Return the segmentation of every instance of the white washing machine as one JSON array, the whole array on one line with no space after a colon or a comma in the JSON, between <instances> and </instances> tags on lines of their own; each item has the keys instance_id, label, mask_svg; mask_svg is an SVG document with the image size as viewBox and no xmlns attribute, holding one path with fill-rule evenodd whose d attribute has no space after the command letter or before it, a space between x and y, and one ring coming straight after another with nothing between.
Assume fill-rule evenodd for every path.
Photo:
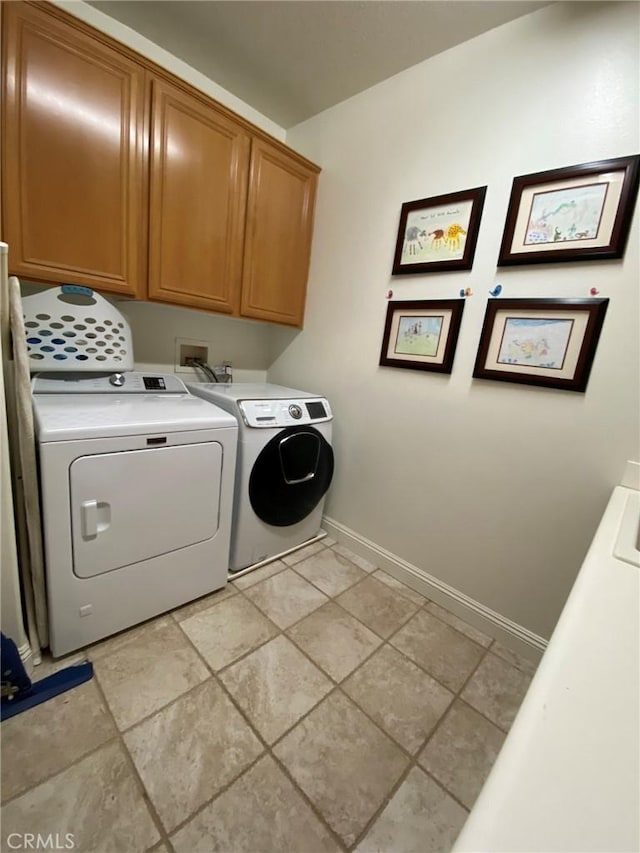
<instances>
[{"instance_id":1,"label":"white washing machine","mask_svg":"<svg viewBox=\"0 0 640 853\"><path fill-rule=\"evenodd\" d=\"M195 383L187 385L193 393L214 403L236 417L239 428L230 565L231 572L236 572L279 555L315 537L320 530L324 498L333 477L334 457L331 444L332 414L328 401L320 396L272 384L218 383Z\"/></svg>"},{"instance_id":2,"label":"white washing machine","mask_svg":"<svg viewBox=\"0 0 640 853\"><path fill-rule=\"evenodd\" d=\"M133 372L108 375L59 374L39 375L31 382L38 444L51 652L57 657L225 586L227 581L238 426L234 416L190 394L181 380L171 375L150 375Z\"/></svg>"}]
</instances>

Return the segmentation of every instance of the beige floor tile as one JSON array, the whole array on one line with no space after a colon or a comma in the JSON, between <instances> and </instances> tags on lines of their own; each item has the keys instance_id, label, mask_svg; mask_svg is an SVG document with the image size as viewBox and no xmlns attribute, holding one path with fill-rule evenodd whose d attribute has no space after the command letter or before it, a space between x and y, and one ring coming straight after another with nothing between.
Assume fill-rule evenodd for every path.
<instances>
[{"instance_id":1,"label":"beige floor tile","mask_svg":"<svg viewBox=\"0 0 640 853\"><path fill-rule=\"evenodd\" d=\"M149 624L138 636L136 642L130 643L107 655L100 657L94 664L94 671L119 728L123 730L159 709L185 692L209 677L209 671L177 625L170 621Z\"/></svg>"},{"instance_id":2,"label":"beige floor tile","mask_svg":"<svg viewBox=\"0 0 640 853\"><path fill-rule=\"evenodd\" d=\"M418 610L418 606L390 587L372 577L367 577L365 580L343 593L336 599L338 603L380 636L387 638L403 624Z\"/></svg>"},{"instance_id":3,"label":"beige floor tile","mask_svg":"<svg viewBox=\"0 0 640 853\"><path fill-rule=\"evenodd\" d=\"M181 622L180 626L208 663L214 670L218 670L265 642L278 633L277 628L250 602L239 595L231 598L214 607Z\"/></svg>"},{"instance_id":4,"label":"beige floor tile","mask_svg":"<svg viewBox=\"0 0 640 853\"><path fill-rule=\"evenodd\" d=\"M428 600L425 597L386 572L381 570L377 570L373 573L373 577L385 584L413 602L421 606Z\"/></svg>"},{"instance_id":5,"label":"beige floor tile","mask_svg":"<svg viewBox=\"0 0 640 853\"><path fill-rule=\"evenodd\" d=\"M5 843L11 833L29 833L45 836L58 835L61 844L71 841L74 850L84 853L96 851L122 851L128 853L141 853L160 840L160 835L148 810L137 780L120 742L115 742L106 745L69 768L3 806L2 837L2 851L9 850L9 845Z\"/></svg>"},{"instance_id":6,"label":"beige floor tile","mask_svg":"<svg viewBox=\"0 0 640 853\"><path fill-rule=\"evenodd\" d=\"M248 588L282 571L286 568L286 564L280 560L276 560L272 562L252 571L245 575L242 575L233 580L232 585L238 589L243 590Z\"/></svg>"},{"instance_id":7,"label":"beige floor tile","mask_svg":"<svg viewBox=\"0 0 640 853\"><path fill-rule=\"evenodd\" d=\"M116 730L93 679L44 703L3 722L1 734L2 769L2 799L6 800L60 771L116 734Z\"/></svg>"},{"instance_id":8,"label":"beige floor tile","mask_svg":"<svg viewBox=\"0 0 640 853\"><path fill-rule=\"evenodd\" d=\"M221 680L257 729L268 743L272 743L293 725L332 689L333 683L299 651L288 638L280 635L227 669L220 676Z\"/></svg>"},{"instance_id":9,"label":"beige floor tile","mask_svg":"<svg viewBox=\"0 0 640 853\"><path fill-rule=\"evenodd\" d=\"M244 770L262 751L261 744L218 684L211 678L203 684L126 733L124 739L145 787L165 827L171 831Z\"/></svg>"},{"instance_id":10,"label":"beige floor tile","mask_svg":"<svg viewBox=\"0 0 640 853\"><path fill-rule=\"evenodd\" d=\"M65 656L57 658L53 658L49 653L43 652L40 664L34 666L33 671L30 675L32 682L37 682L68 667L84 662L88 660L88 655L86 649L79 652L74 652Z\"/></svg>"},{"instance_id":11,"label":"beige floor tile","mask_svg":"<svg viewBox=\"0 0 640 853\"><path fill-rule=\"evenodd\" d=\"M372 573L378 568L375 564L357 554L353 551L345 546L340 544L336 544L332 546L334 551L344 557L367 573Z\"/></svg>"},{"instance_id":12,"label":"beige floor tile","mask_svg":"<svg viewBox=\"0 0 640 853\"><path fill-rule=\"evenodd\" d=\"M169 625L174 621L170 615L163 615L147 621L98 642L88 647L84 650L88 659L94 662L105 656L121 649L133 643L137 642L139 637L149 632L150 629Z\"/></svg>"},{"instance_id":13,"label":"beige floor tile","mask_svg":"<svg viewBox=\"0 0 640 853\"><path fill-rule=\"evenodd\" d=\"M337 540L327 534L323 537L322 542L325 547L329 547L334 546L337 544Z\"/></svg>"},{"instance_id":14,"label":"beige floor tile","mask_svg":"<svg viewBox=\"0 0 640 853\"><path fill-rule=\"evenodd\" d=\"M292 566L313 555L325 549L324 541L318 541L310 544L282 557L282 561L289 566Z\"/></svg>"},{"instance_id":15,"label":"beige floor tile","mask_svg":"<svg viewBox=\"0 0 640 853\"><path fill-rule=\"evenodd\" d=\"M316 663L336 681L340 681L350 673L378 647L382 641L379 637L333 602L328 602L286 632Z\"/></svg>"},{"instance_id":16,"label":"beige floor tile","mask_svg":"<svg viewBox=\"0 0 640 853\"><path fill-rule=\"evenodd\" d=\"M480 714L461 701L456 702L429 741L419 758L419 764L430 773L460 801L468 808L472 807L505 739L505 734Z\"/></svg>"},{"instance_id":17,"label":"beige floor tile","mask_svg":"<svg viewBox=\"0 0 640 853\"><path fill-rule=\"evenodd\" d=\"M228 583L225 587L211 594L204 596L173 611L171 615L178 621L182 621L185 619L202 612L236 594L238 591L232 584Z\"/></svg>"},{"instance_id":18,"label":"beige floor tile","mask_svg":"<svg viewBox=\"0 0 640 853\"><path fill-rule=\"evenodd\" d=\"M290 569L288 569L248 589L245 594L281 629L285 629L299 620L327 601L326 596Z\"/></svg>"},{"instance_id":19,"label":"beige floor tile","mask_svg":"<svg viewBox=\"0 0 640 853\"><path fill-rule=\"evenodd\" d=\"M461 619L449 611L433 602L429 602L425 609L458 631L485 648L491 645L492 638Z\"/></svg>"},{"instance_id":20,"label":"beige floor tile","mask_svg":"<svg viewBox=\"0 0 640 853\"><path fill-rule=\"evenodd\" d=\"M323 549L320 553L310 556L295 566L295 570L327 595L333 597L367 576L364 572L344 557L338 554L332 549Z\"/></svg>"},{"instance_id":21,"label":"beige floor tile","mask_svg":"<svg viewBox=\"0 0 640 853\"><path fill-rule=\"evenodd\" d=\"M531 675L524 673L505 661L489 653L478 668L461 694L462 698L505 731L510 728L531 681Z\"/></svg>"},{"instance_id":22,"label":"beige floor tile","mask_svg":"<svg viewBox=\"0 0 640 853\"><path fill-rule=\"evenodd\" d=\"M176 853L262 853L332 853L341 849L286 776L270 756L265 756L211 804L207 806L171 838Z\"/></svg>"},{"instance_id":23,"label":"beige floor tile","mask_svg":"<svg viewBox=\"0 0 640 853\"><path fill-rule=\"evenodd\" d=\"M537 664L531 660L528 659L495 641L491 648L491 653L501 658L523 672L533 675L537 668Z\"/></svg>"},{"instance_id":24,"label":"beige floor tile","mask_svg":"<svg viewBox=\"0 0 640 853\"><path fill-rule=\"evenodd\" d=\"M343 690L386 731L407 750L415 754L423 744L453 699L453 694L425 673L400 653L385 645L375 653L363 666L343 683Z\"/></svg>"},{"instance_id":25,"label":"beige floor tile","mask_svg":"<svg viewBox=\"0 0 640 853\"><path fill-rule=\"evenodd\" d=\"M478 663L484 653L484 649L431 614L423 610L417 613L391 640L392 644L454 692L458 691Z\"/></svg>"},{"instance_id":26,"label":"beige floor tile","mask_svg":"<svg viewBox=\"0 0 640 853\"><path fill-rule=\"evenodd\" d=\"M389 738L385 735L345 696L338 691L328 697L275 746L274 751L335 832L339 834L348 846L353 843L376 811L382 804L408 764L408 759Z\"/></svg>"},{"instance_id":27,"label":"beige floor tile","mask_svg":"<svg viewBox=\"0 0 640 853\"><path fill-rule=\"evenodd\" d=\"M356 849L357 853L449 853L467 817L467 812L440 788L437 784L418 768L413 768L390 802Z\"/></svg>"}]
</instances>

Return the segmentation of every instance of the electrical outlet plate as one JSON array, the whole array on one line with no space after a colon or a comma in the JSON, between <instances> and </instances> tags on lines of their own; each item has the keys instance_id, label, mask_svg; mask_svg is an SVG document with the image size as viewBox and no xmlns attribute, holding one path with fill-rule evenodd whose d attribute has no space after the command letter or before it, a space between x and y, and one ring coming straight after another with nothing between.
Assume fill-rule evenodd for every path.
<instances>
[{"instance_id":1,"label":"electrical outlet plate","mask_svg":"<svg viewBox=\"0 0 640 853\"><path fill-rule=\"evenodd\" d=\"M194 358L200 359L206 363L209 363L209 342L205 341L191 339L175 338L175 373L182 373L192 375L200 375L198 370L188 364L188 360Z\"/></svg>"}]
</instances>

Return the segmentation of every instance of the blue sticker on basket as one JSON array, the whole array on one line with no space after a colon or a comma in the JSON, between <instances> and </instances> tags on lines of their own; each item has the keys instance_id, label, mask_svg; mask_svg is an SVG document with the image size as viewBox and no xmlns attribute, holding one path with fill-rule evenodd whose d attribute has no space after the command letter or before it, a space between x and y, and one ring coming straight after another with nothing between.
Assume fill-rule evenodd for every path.
<instances>
[{"instance_id":1,"label":"blue sticker on basket","mask_svg":"<svg viewBox=\"0 0 640 853\"><path fill-rule=\"evenodd\" d=\"M93 289L83 286L66 284L62 285L61 289L63 293L84 295L91 297L93 296Z\"/></svg>"}]
</instances>

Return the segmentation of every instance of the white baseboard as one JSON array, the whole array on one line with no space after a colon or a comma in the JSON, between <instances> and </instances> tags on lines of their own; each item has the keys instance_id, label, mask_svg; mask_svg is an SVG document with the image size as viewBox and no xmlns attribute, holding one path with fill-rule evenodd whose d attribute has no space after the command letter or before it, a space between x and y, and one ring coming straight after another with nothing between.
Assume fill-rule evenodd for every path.
<instances>
[{"instance_id":1,"label":"white baseboard","mask_svg":"<svg viewBox=\"0 0 640 853\"><path fill-rule=\"evenodd\" d=\"M330 517L324 515L322 527L334 538L357 554L373 563L400 581L495 639L512 650L536 662L541 658L548 641L505 617L371 541Z\"/></svg>"}]
</instances>

